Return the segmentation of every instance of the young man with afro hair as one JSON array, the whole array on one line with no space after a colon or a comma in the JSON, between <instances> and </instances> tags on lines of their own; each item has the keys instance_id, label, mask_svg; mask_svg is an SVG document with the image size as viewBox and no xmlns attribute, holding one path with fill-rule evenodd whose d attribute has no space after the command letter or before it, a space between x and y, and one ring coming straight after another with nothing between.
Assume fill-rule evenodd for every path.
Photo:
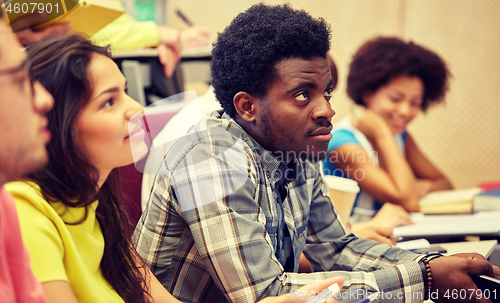
<instances>
[{"instance_id":1,"label":"young man with afro hair","mask_svg":"<svg viewBox=\"0 0 500 303\"><path fill-rule=\"evenodd\" d=\"M329 25L323 20L313 18L304 11L295 10L288 6L269 6L259 3L237 16L218 38L213 48L212 71L214 91L223 109L205 117L167 150L164 162L156 177L147 207L136 229L134 239L138 252L160 281L175 297L184 302L255 302L266 297L289 293L291 299L305 297L296 291L302 285L337 276L345 278L343 293L353 302L371 294L378 301L388 298L420 302L432 291L453 288L475 289L469 274L493 274L493 267L480 255L441 257L420 255L369 240L357 238L338 219L337 213L330 200L328 188L324 182L320 160L325 156L331 137L333 110L329 102L333 85L326 57L330 41ZM309 260L315 273L297 274L299 259L302 251Z\"/></svg>"}]
</instances>

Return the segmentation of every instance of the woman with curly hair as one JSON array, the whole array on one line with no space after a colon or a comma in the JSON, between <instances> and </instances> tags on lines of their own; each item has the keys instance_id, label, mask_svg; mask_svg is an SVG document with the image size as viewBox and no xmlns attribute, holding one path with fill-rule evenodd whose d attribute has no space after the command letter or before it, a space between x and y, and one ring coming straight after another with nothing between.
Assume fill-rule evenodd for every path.
<instances>
[{"instance_id":1,"label":"woman with curly hair","mask_svg":"<svg viewBox=\"0 0 500 303\"><path fill-rule=\"evenodd\" d=\"M451 183L422 153L407 130L407 125L421 112L425 111L432 105L442 102L448 87L449 71L444 61L435 53L417 44L392 37L379 37L367 42L359 48L353 57L350 67L347 84L347 93L352 100L366 109L361 116L344 118L335 125L334 136L329 145L328 157L325 163L325 173L353 179L357 181L362 189L356 200L351 220L353 222L364 221L372 216L387 202L399 205L408 211L419 211L418 199L429 191L452 189ZM394 220L393 226L400 224Z\"/></svg>"}]
</instances>

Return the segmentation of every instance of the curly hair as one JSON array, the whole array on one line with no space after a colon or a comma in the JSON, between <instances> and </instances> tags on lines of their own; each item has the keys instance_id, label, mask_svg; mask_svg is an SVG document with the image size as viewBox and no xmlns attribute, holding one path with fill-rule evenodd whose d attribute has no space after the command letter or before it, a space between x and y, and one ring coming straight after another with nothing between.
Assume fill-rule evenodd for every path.
<instances>
[{"instance_id":1,"label":"curly hair","mask_svg":"<svg viewBox=\"0 0 500 303\"><path fill-rule=\"evenodd\" d=\"M354 55L349 67L350 70L347 81L347 93L352 100L357 104L365 106L363 99L363 94L367 92L374 92L395 78L401 76L417 77L422 81L424 88L424 95L421 107L424 112L431 104L436 104L443 101L445 94L448 89L448 80L451 75L444 61L434 52L412 42L407 43L398 38L392 37L378 37L364 43Z\"/></svg>"},{"instance_id":2,"label":"curly hair","mask_svg":"<svg viewBox=\"0 0 500 303\"><path fill-rule=\"evenodd\" d=\"M269 6L264 4L257 4L237 16L223 32L219 34L213 48L211 69L212 75L212 84L217 98L225 112L233 118L236 112L232 99L238 92L242 91L261 97L265 96L269 87L276 80L277 74L275 66L284 59L292 58L309 59L319 56L325 58L330 46L330 25L322 19L313 19L309 14L302 10L294 10L288 5Z\"/></svg>"}]
</instances>

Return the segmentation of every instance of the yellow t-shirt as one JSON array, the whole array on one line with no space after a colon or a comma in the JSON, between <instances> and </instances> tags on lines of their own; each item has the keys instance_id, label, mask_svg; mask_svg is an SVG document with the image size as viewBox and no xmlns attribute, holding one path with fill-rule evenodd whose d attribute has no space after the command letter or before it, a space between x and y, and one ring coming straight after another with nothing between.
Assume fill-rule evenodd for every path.
<instances>
[{"instance_id":1,"label":"yellow t-shirt","mask_svg":"<svg viewBox=\"0 0 500 303\"><path fill-rule=\"evenodd\" d=\"M30 253L32 269L36 277L41 283L58 280L68 281L79 303L113 302L124 302L116 292L103 277L99 266L103 255L104 247L104 239L98 222L95 216L98 200L89 206L87 219L80 224L76 225L64 224L75 222L84 217L85 208L68 208L59 202L49 204L41 195L39 186L31 182L9 182L5 187L14 196L18 212L22 238Z\"/></svg>"}]
</instances>

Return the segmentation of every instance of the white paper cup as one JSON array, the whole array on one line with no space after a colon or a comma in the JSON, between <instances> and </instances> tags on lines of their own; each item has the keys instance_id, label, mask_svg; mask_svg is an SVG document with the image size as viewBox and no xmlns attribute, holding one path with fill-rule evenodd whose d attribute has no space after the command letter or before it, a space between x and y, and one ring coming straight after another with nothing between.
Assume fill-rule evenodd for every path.
<instances>
[{"instance_id":1,"label":"white paper cup","mask_svg":"<svg viewBox=\"0 0 500 303\"><path fill-rule=\"evenodd\" d=\"M330 192L330 199L337 209L340 218L343 223L347 223L349 219L356 197L360 189L357 182L353 180L336 176L326 175L325 180L329 188Z\"/></svg>"}]
</instances>

